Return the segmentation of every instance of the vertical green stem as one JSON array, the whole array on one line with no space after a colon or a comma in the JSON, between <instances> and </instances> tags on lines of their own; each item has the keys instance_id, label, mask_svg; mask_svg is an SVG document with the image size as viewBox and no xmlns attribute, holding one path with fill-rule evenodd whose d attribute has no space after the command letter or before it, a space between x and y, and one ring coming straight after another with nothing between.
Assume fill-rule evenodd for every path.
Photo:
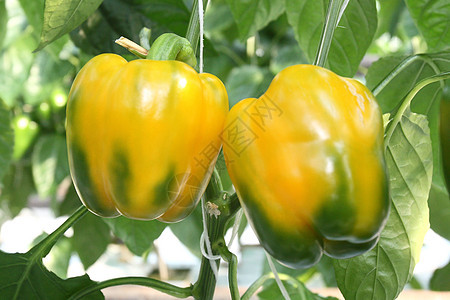
<instances>
[{"instance_id":1,"label":"vertical green stem","mask_svg":"<svg viewBox=\"0 0 450 300\"><path fill-rule=\"evenodd\" d=\"M228 247L226 245L224 240L220 240L216 245L216 249L217 247L218 251L222 257L228 264L228 278L230 291L232 300L239 300L240 298L237 277L237 259L236 255L229 251Z\"/></svg>"},{"instance_id":2,"label":"vertical green stem","mask_svg":"<svg viewBox=\"0 0 450 300\"><path fill-rule=\"evenodd\" d=\"M186 37L189 41L191 44L192 48L194 51L194 53L197 53L198 44L199 40L199 31L200 25L199 21L198 0L194 0L193 3L190 19L187 30ZM203 10L205 11L207 3L207 0L203 0Z\"/></svg>"},{"instance_id":3,"label":"vertical green stem","mask_svg":"<svg viewBox=\"0 0 450 300\"><path fill-rule=\"evenodd\" d=\"M193 288L192 293L195 299L204 300L209 300L213 299L213 297L216 285L216 279L209 260L205 257L202 258L199 276ZM223 223L213 217L207 215L207 225L210 242L212 244L218 239L222 237L224 229ZM218 270L220 261L220 259L215 262ZM219 253L213 250L213 255L217 255Z\"/></svg>"},{"instance_id":4,"label":"vertical green stem","mask_svg":"<svg viewBox=\"0 0 450 300\"><path fill-rule=\"evenodd\" d=\"M323 67L325 64L331 44L334 32L337 26L345 8L348 3L348 0L330 0L328 6L326 19L323 27L319 45L314 63L314 65Z\"/></svg>"}]
</instances>

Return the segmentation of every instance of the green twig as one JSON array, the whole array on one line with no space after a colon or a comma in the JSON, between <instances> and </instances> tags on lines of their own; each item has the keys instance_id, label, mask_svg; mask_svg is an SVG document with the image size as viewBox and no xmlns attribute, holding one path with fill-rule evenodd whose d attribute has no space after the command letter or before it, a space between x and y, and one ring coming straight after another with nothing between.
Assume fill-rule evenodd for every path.
<instances>
[{"instance_id":1,"label":"green twig","mask_svg":"<svg viewBox=\"0 0 450 300\"><path fill-rule=\"evenodd\" d=\"M30 250L31 255L30 260L40 259L46 256L57 241L64 233L80 219L88 212L87 208L84 206L79 207L65 222L49 235L31 249Z\"/></svg>"},{"instance_id":2,"label":"green twig","mask_svg":"<svg viewBox=\"0 0 450 300\"><path fill-rule=\"evenodd\" d=\"M194 51L194 53L197 53L198 44L199 40L199 26L200 28L199 19L198 4L198 0L194 0L193 3L191 14L190 18L186 35L186 37L189 41L191 44L192 48ZM203 0L203 10L205 11L207 3L207 0Z\"/></svg>"},{"instance_id":3,"label":"green twig","mask_svg":"<svg viewBox=\"0 0 450 300\"><path fill-rule=\"evenodd\" d=\"M222 257L228 264L228 278L230 291L232 300L239 300L240 298L238 285L237 278L237 259L236 255L229 251L228 247L226 245L224 240L220 240L215 246L219 253Z\"/></svg>"},{"instance_id":4,"label":"green twig","mask_svg":"<svg viewBox=\"0 0 450 300\"><path fill-rule=\"evenodd\" d=\"M373 88L372 92L375 97L393 80L396 76L415 61L421 57L419 55L415 55L409 57L404 60L381 81L377 86Z\"/></svg>"},{"instance_id":5,"label":"green twig","mask_svg":"<svg viewBox=\"0 0 450 300\"><path fill-rule=\"evenodd\" d=\"M124 277L122 278L116 278L104 281L88 287L79 291L70 297L68 300L74 300L81 299L91 293L108 287L121 285L125 285L129 284L149 287L167 294L179 298L186 298L192 296L192 286L183 288L175 286L171 284L154 279L145 277Z\"/></svg>"},{"instance_id":6,"label":"green twig","mask_svg":"<svg viewBox=\"0 0 450 300\"><path fill-rule=\"evenodd\" d=\"M417 55L410 56L406 58L393 69L379 84L372 89L372 93L376 98L380 92L395 78L397 77L397 75L403 71L414 62L420 59L422 60L430 66L437 75L440 71L436 64L425 54L415 54Z\"/></svg>"},{"instance_id":7,"label":"green twig","mask_svg":"<svg viewBox=\"0 0 450 300\"><path fill-rule=\"evenodd\" d=\"M274 279L274 275L273 273L269 273L260 277L253 283L251 285L242 296L241 299L242 300L249 300L266 281L270 279Z\"/></svg>"},{"instance_id":8,"label":"green twig","mask_svg":"<svg viewBox=\"0 0 450 300\"><path fill-rule=\"evenodd\" d=\"M314 65L323 67L325 64L331 44L334 32L345 9L348 3L348 0L330 0L329 5L327 10L327 14L326 18L322 32L319 45L314 63Z\"/></svg>"},{"instance_id":9,"label":"green twig","mask_svg":"<svg viewBox=\"0 0 450 300\"><path fill-rule=\"evenodd\" d=\"M450 72L445 72L440 74L432 76L422 80L414 86L414 88L407 94L398 110L390 123L389 123L385 138L385 148L387 148L390 139L395 129L400 122L405 112L410 106L411 102L415 96L421 89L430 84L436 82L450 78Z\"/></svg>"}]
</instances>

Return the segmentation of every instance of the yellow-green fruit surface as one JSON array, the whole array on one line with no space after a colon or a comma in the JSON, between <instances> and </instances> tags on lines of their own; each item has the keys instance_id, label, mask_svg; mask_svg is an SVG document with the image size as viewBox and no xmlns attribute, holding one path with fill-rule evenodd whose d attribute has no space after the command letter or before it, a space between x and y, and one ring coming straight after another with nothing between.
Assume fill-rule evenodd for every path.
<instances>
[{"instance_id":1,"label":"yellow-green fruit surface","mask_svg":"<svg viewBox=\"0 0 450 300\"><path fill-rule=\"evenodd\" d=\"M389 211L388 183L383 150L383 124L379 107L375 99L368 89L356 80L341 77L326 69L310 65L297 65L286 68L275 77L265 94L258 99L244 99L233 107L227 117L223 134L225 156L229 173L248 218L262 245L273 257L288 266L295 268L303 268L313 266L324 253L335 258L346 258L361 254L372 248L376 243Z\"/></svg>"},{"instance_id":2,"label":"yellow-green fruit surface","mask_svg":"<svg viewBox=\"0 0 450 300\"><path fill-rule=\"evenodd\" d=\"M220 135L228 109L227 93L221 81L214 76L206 73L199 74L187 64L176 61L157 61L141 59L128 62L120 56L112 54L102 54L89 61L78 74L70 91L67 108L67 142L71 175L77 191L83 203L95 214L107 217L122 215L132 218L149 220L158 218L166 222L176 222L186 217L195 207L205 189L221 146Z\"/></svg>"}]
</instances>

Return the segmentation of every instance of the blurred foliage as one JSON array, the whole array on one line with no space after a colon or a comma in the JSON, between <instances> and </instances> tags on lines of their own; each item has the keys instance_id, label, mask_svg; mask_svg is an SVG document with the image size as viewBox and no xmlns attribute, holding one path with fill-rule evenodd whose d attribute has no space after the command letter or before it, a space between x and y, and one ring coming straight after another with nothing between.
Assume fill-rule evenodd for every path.
<instances>
[{"instance_id":1,"label":"blurred foliage","mask_svg":"<svg viewBox=\"0 0 450 300\"><path fill-rule=\"evenodd\" d=\"M0 224L17 216L29 203L30 196L39 197L41 205L48 205L57 216L70 214L81 204L70 181L65 142L65 107L70 86L77 72L92 56L105 52L114 52L134 60L130 54L115 44L114 40L123 35L138 43L140 30L144 27L152 28L152 40L162 33L170 31L185 36L193 1L169 0L110 0L85 2L86 6L55 6L59 1L47 0L0 0ZM309 1L303 0L283 1L253 0L247 2L230 0L212 0L205 14L205 71L215 74L225 83L230 101L230 107L246 97L259 97L267 88L274 76L285 67L300 63L311 63L314 58L328 1ZM450 7L447 0L436 0L429 6L425 0L352 0L343 17L332 44L327 66L339 74L362 79L372 89L403 59L422 52L441 52L421 56L391 83L392 87L385 90L378 98L384 111L388 112L399 105L391 99L400 100L419 80L437 72L450 69L449 60L450 31L441 29L450 24ZM121 241L135 254L143 255L149 251L153 242L168 225L156 221L144 222L121 218L106 220L90 215L75 226L73 236L60 242L54 261L46 265L62 277L66 274L69 256L60 253L77 253L86 269L104 253L109 243ZM435 83L419 93L412 106L413 111L425 114L429 117L434 158L433 182L430 195L431 227L448 240L450 198L441 178L439 143L437 135L437 117L440 92L440 85ZM198 246L202 229L201 212L198 208L191 216L181 223L170 225L171 230L194 254L200 255ZM305 281L312 276L320 276L327 286L335 286L336 282L330 260L324 257L319 265L308 271L281 271ZM448 266L437 271L430 284L433 289L448 289L442 274L448 274ZM231 182L226 171L224 157L220 155L217 166L226 190L232 191ZM261 299L273 299L273 286L260 293ZM77 17L69 22L62 18L61 11L74 13ZM288 288L302 291L302 284L291 284ZM60 17L56 21L49 18L52 12Z\"/></svg>"}]
</instances>

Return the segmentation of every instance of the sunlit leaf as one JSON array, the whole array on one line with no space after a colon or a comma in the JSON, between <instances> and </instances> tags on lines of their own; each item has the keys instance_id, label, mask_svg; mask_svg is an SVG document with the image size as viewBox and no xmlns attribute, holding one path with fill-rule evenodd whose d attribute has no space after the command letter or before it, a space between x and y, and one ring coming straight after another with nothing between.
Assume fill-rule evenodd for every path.
<instances>
[{"instance_id":1,"label":"sunlit leaf","mask_svg":"<svg viewBox=\"0 0 450 300\"><path fill-rule=\"evenodd\" d=\"M59 38L65 34L71 31L78 26L84 21L95 11L102 2L102 0L45 0L44 18L44 22L42 26L42 31L39 45L38 46L35 51L40 50L53 41Z\"/></svg>"},{"instance_id":2,"label":"sunlit leaf","mask_svg":"<svg viewBox=\"0 0 450 300\"><path fill-rule=\"evenodd\" d=\"M364 254L350 259L334 260L334 266L338 285L346 300L361 299L395 299L412 276L414 268L419 259L424 237L429 227L427 201L432 179L432 152L428 124L425 116L411 113L409 109L401 116L399 123L389 123L393 128L392 135L388 137L387 144L386 159L389 172L390 184L391 209L387 223L375 248Z\"/></svg>"}]
</instances>

